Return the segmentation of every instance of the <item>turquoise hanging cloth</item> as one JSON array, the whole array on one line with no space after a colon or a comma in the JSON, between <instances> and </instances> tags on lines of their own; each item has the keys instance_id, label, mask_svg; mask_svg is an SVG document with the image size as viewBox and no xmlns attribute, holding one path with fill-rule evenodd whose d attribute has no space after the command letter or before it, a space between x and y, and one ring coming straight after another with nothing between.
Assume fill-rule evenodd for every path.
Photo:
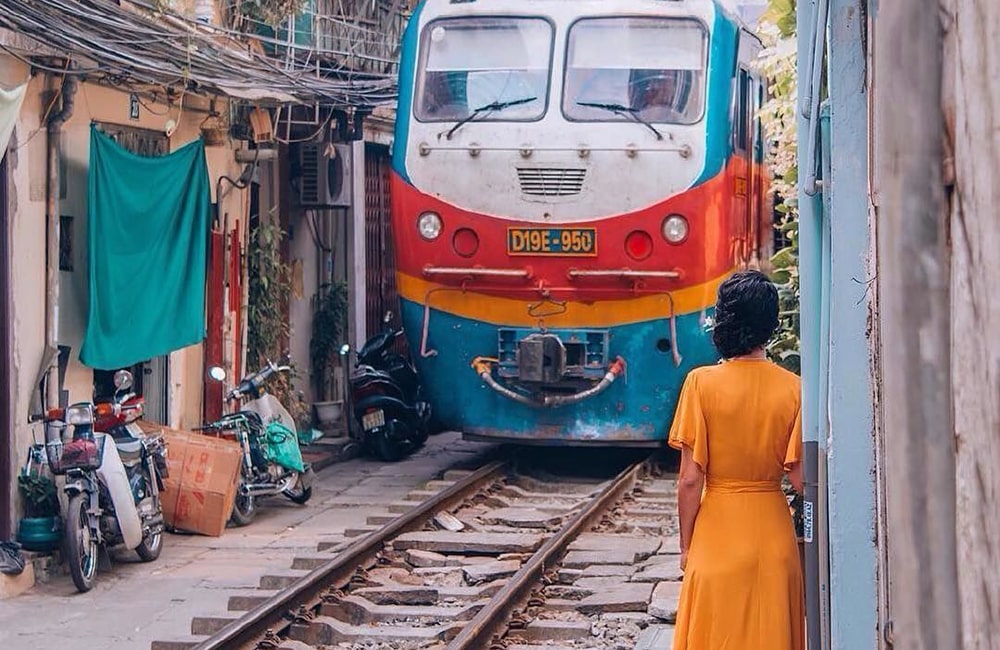
<instances>
[{"instance_id":1,"label":"turquoise hanging cloth","mask_svg":"<svg viewBox=\"0 0 1000 650\"><path fill-rule=\"evenodd\" d=\"M143 157L128 152L92 125L91 130L88 224L90 277L89 318L80 358L89 367L108 370L124 367L200 342L205 337L205 306L206 262L210 212L210 188L204 145L200 139L162 157Z\"/></svg>"}]
</instances>

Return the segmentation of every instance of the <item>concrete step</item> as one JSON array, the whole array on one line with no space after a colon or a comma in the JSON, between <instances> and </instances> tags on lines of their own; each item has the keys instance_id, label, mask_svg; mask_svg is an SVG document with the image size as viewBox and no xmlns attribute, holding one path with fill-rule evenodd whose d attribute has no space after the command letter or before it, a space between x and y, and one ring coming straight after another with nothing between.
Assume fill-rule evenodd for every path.
<instances>
[{"instance_id":1,"label":"concrete step","mask_svg":"<svg viewBox=\"0 0 1000 650\"><path fill-rule=\"evenodd\" d=\"M300 570L285 570L283 571L273 571L268 574L261 577L259 587L265 590L282 590L296 583L308 574L308 571Z\"/></svg>"},{"instance_id":2,"label":"concrete step","mask_svg":"<svg viewBox=\"0 0 1000 650\"><path fill-rule=\"evenodd\" d=\"M191 634L195 636L210 636L215 634L228 625L238 620L243 615L239 613L230 614L230 612L225 614L198 616L192 618L191 625Z\"/></svg>"},{"instance_id":3,"label":"concrete step","mask_svg":"<svg viewBox=\"0 0 1000 650\"><path fill-rule=\"evenodd\" d=\"M233 612L245 612L250 611L278 593L278 590L250 589L245 589L234 592L230 592L227 610Z\"/></svg>"},{"instance_id":4,"label":"concrete step","mask_svg":"<svg viewBox=\"0 0 1000 650\"><path fill-rule=\"evenodd\" d=\"M150 646L150 650L190 650L205 641L205 636L193 636L177 637L173 639L165 640L153 640Z\"/></svg>"},{"instance_id":5,"label":"concrete step","mask_svg":"<svg viewBox=\"0 0 1000 650\"><path fill-rule=\"evenodd\" d=\"M344 536L352 539L364 536L380 528L379 526L365 526L357 528L349 528L344 531Z\"/></svg>"},{"instance_id":6,"label":"concrete step","mask_svg":"<svg viewBox=\"0 0 1000 650\"><path fill-rule=\"evenodd\" d=\"M311 555L297 556L293 559L291 568L295 570L312 571L326 564L336 557L337 553L319 553Z\"/></svg>"},{"instance_id":7,"label":"concrete step","mask_svg":"<svg viewBox=\"0 0 1000 650\"><path fill-rule=\"evenodd\" d=\"M388 513L386 514L379 514L369 515L366 520L366 524L369 526L375 526L379 527L387 525L398 517L398 513Z\"/></svg>"}]
</instances>

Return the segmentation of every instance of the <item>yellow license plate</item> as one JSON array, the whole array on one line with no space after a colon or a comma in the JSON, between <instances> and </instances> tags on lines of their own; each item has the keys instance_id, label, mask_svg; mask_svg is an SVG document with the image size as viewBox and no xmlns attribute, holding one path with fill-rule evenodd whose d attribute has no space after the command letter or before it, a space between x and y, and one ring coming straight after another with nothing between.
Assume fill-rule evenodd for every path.
<instances>
[{"instance_id":1,"label":"yellow license plate","mask_svg":"<svg viewBox=\"0 0 1000 650\"><path fill-rule=\"evenodd\" d=\"M596 228L508 228L507 239L507 251L509 255L597 256Z\"/></svg>"}]
</instances>

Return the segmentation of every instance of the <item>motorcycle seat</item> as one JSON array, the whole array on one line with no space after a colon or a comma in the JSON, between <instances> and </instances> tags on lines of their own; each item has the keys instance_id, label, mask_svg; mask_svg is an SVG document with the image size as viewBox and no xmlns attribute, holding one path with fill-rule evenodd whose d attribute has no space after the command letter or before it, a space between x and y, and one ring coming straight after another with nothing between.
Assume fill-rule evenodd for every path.
<instances>
[{"instance_id":1,"label":"motorcycle seat","mask_svg":"<svg viewBox=\"0 0 1000 650\"><path fill-rule=\"evenodd\" d=\"M120 454L139 454L142 449L142 440L126 439L124 440L115 440L115 444Z\"/></svg>"}]
</instances>

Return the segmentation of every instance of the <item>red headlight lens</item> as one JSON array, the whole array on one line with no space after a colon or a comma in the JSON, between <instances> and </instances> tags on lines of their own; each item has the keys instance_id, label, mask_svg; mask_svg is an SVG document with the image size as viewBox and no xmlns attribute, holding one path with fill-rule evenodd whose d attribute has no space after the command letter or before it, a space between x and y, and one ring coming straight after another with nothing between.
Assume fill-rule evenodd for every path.
<instances>
[{"instance_id":1,"label":"red headlight lens","mask_svg":"<svg viewBox=\"0 0 1000 650\"><path fill-rule=\"evenodd\" d=\"M625 250L629 257L636 260L643 260L649 257L653 251L653 242L651 237L648 233L641 231L634 231L627 236L625 243Z\"/></svg>"},{"instance_id":2,"label":"red headlight lens","mask_svg":"<svg viewBox=\"0 0 1000 650\"><path fill-rule=\"evenodd\" d=\"M472 256L478 251L479 245L479 238L473 230L466 228L460 228L455 233L453 237L453 248L458 255L468 258Z\"/></svg>"}]
</instances>

